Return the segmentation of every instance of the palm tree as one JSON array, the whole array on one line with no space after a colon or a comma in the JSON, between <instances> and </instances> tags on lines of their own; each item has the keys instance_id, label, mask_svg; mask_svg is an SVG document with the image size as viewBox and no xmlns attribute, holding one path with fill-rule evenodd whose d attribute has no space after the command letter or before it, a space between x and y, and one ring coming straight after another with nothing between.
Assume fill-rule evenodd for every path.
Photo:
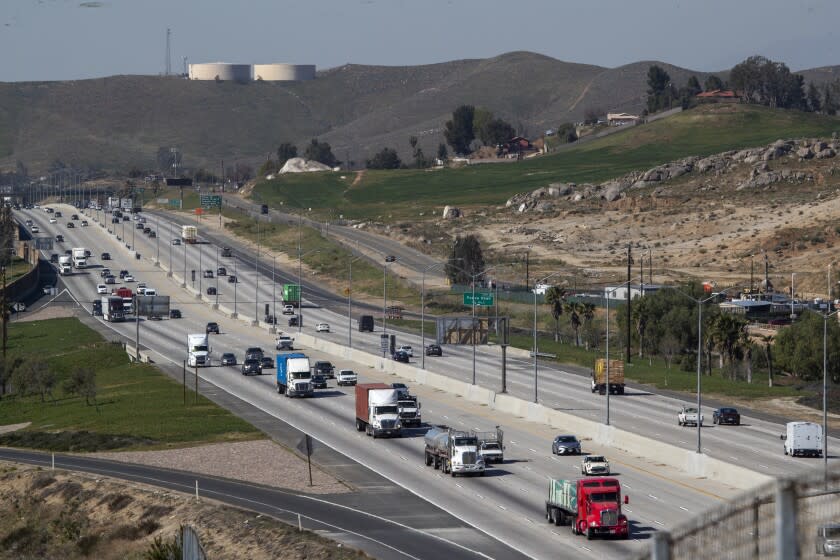
<instances>
[{"instance_id":1,"label":"palm tree","mask_svg":"<svg viewBox=\"0 0 840 560\"><path fill-rule=\"evenodd\" d=\"M546 291L545 298L545 302L552 307L551 308L552 315L555 321L555 327L554 338L555 342L559 342L559 319L563 312L564 303L565 303L566 290L558 286L552 286Z\"/></svg>"},{"instance_id":2,"label":"palm tree","mask_svg":"<svg viewBox=\"0 0 840 560\"><path fill-rule=\"evenodd\" d=\"M584 320L584 327L586 330L590 329L595 313L595 304L587 302L580 304L581 314ZM588 351L589 349L589 338L585 331L585 346Z\"/></svg>"},{"instance_id":3,"label":"palm tree","mask_svg":"<svg viewBox=\"0 0 840 560\"><path fill-rule=\"evenodd\" d=\"M573 302L568 302L564 305L566 314L569 314L571 326L575 333L575 345L580 347L580 340L579 331L581 324L579 313L581 309L580 304Z\"/></svg>"}]
</instances>

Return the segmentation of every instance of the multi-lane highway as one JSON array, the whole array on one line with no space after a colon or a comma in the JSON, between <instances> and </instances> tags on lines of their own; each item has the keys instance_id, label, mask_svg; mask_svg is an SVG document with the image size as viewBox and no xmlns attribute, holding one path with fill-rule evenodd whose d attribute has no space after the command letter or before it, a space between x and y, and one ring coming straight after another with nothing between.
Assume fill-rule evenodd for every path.
<instances>
[{"instance_id":1,"label":"multi-lane highway","mask_svg":"<svg viewBox=\"0 0 840 560\"><path fill-rule=\"evenodd\" d=\"M508 462L479 479L450 479L423 465L421 436L376 442L354 431L354 411L351 391L333 388L309 400L289 400L273 392L273 376L242 377L235 368L212 367L198 371L202 379L305 432L523 554L537 558L564 557L627 556L642 547L651 532L686 519L732 495L732 490L691 478L619 452L591 447L587 450L609 455L619 467L621 480L632 500L627 513L634 527L632 541L589 541L571 535L569 529L547 525L542 517L547 478L577 476L578 458L554 457L549 452L552 433L548 428L497 413L447 394L417 386L425 421L486 430L498 424L505 426ZM75 211L64 205L64 217L58 224L48 224L49 215L41 210L21 211L20 220L30 218L50 235L63 234L67 242L57 248L87 247L95 257L107 250L115 260L104 263L113 270L127 269L166 296L185 313L183 320L141 321L141 343L155 351L157 361L180 364L185 357L186 333L203 332L207 321L219 321L223 334L211 338L214 356L230 350L240 357L247 346L273 347L273 334L223 316L180 286L185 261L188 287L193 285L188 271L197 270L196 289L203 269L216 270L216 245L172 246L169 241L179 235L177 225L162 217L148 218L159 238L149 239L138 232L133 236L140 259L124 245L132 236L120 242L105 229L114 226L121 235L122 224L92 222L88 228L66 229L67 217ZM778 425L747 417L741 427L703 428L705 452L767 474L788 473L813 465L813 461L788 459L781 454ZM612 422L625 429L691 449L694 431L676 426L677 400L637 391L612 399ZM585 378L541 365L540 403L595 420L603 418L604 399L592 394ZM257 277L252 257L218 260L239 277L235 304L241 316L261 315L264 304L273 302L274 285L262 274L257 298ZM348 343L348 328L356 329L355 322L310 298L303 330L314 335L314 322L329 322L333 332L319 335L338 343ZM444 358L426 358L426 368L468 382L472 373L472 349L446 346ZM533 394L533 366L529 359L508 359L508 391L515 395L530 399ZM63 278L67 286L82 303L94 300L100 262L93 258L94 268ZM497 389L500 369L498 353L482 348L477 352L476 371L478 384ZM379 333L352 333L352 347L378 353ZM387 381L389 376L353 364L338 362L338 367L354 367L364 381ZM234 308L233 286L219 282L219 305ZM418 354L422 350L419 337L399 333L398 344L412 344ZM107 324L122 335L134 336L134 323ZM175 276L171 278L153 264L156 258L167 267L171 249ZM215 279L200 279L204 291L210 281L215 288ZM331 358L311 352L313 358ZM284 273L289 281L297 275Z\"/></svg>"}]
</instances>

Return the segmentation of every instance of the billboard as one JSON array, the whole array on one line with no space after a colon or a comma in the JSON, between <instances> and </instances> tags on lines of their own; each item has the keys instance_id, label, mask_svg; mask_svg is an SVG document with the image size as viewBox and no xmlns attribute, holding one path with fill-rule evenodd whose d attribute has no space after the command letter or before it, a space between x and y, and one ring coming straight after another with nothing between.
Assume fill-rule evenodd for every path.
<instances>
[{"instance_id":1,"label":"billboard","mask_svg":"<svg viewBox=\"0 0 840 560\"><path fill-rule=\"evenodd\" d=\"M168 317L170 312L170 296L157 296L135 295L136 307L136 314L139 316L146 316L150 318L157 318Z\"/></svg>"},{"instance_id":2,"label":"billboard","mask_svg":"<svg viewBox=\"0 0 840 560\"><path fill-rule=\"evenodd\" d=\"M166 178L166 186L172 186L187 187L192 186L193 182L191 178Z\"/></svg>"}]
</instances>

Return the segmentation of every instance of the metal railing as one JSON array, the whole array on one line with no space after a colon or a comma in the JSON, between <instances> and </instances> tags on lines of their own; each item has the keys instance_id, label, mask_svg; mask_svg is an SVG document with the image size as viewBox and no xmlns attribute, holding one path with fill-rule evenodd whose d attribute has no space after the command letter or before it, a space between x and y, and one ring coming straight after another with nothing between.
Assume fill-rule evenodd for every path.
<instances>
[{"instance_id":1,"label":"metal railing","mask_svg":"<svg viewBox=\"0 0 840 560\"><path fill-rule=\"evenodd\" d=\"M649 551L637 556L637 560L671 560L682 559L703 560L757 560L764 559L791 560L821 557L824 553L822 548L821 527L840 523L840 471L829 472L827 476L820 470L801 475L779 479L750 490L724 505L709 511L668 531L655 532Z\"/></svg>"}]
</instances>

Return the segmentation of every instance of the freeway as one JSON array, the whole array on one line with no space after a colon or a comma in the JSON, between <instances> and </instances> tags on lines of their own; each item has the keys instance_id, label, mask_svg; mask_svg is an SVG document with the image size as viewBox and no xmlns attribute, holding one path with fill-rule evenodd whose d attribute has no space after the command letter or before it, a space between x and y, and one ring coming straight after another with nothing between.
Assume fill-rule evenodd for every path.
<instances>
[{"instance_id":1,"label":"freeway","mask_svg":"<svg viewBox=\"0 0 840 560\"><path fill-rule=\"evenodd\" d=\"M286 399L274 392L272 376L242 377L235 368L212 367L199 369L201 380L265 413L309 434L325 444L498 541L496 545L535 558L593 558L606 555L624 557L638 552L654 530L670 527L732 495L732 490L653 465L640 458L585 443L587 452L609 454L631 499L627 512L632 524L632 541L590 541L545 523L543 500L549 477L578 477L579 458L552 456L549 451L553 432L549 428L495 412L451 395L421 386L414 388L422 402L425 421L488 431L498 424L504 425L509 458L483 478L451 479L423 465L422 430L413 430L404 438L386 441L367 438L355 431L352 392L336 387L318 393L316 398L301 400ZM184 310L183 320L139 321L141 344L151 349L156 363L179 367L185 356L186 333L203 332L206 321L219 321L223 334L212 337L213 355L232 350L240 357L247 346L273 347L273 334L223 316L208 303L199 302L192 291L181 289L178 275L170 278L147 257L134 258L134 253L95 222L88 228L67 229L64 224L49 224L47 214L36 210L21 212L22 217L30 217L49 234L64 233L67 242L58 248L87 246L95 255L108 250L115 260L104 263L114 270L125 268L173 300L173 306ZM64 284L83 302L94 299L100 265L94 257L93 267L63 278ZM463 376L469 358L465 349L449 352L446 358L427 361L430 368ZM317 308L311 301L307 313L336 324L336 332L323 335L342 343L347 335L346 320L328 309ZM491 352L482 350L478 362L481 383L494 383L498 360ZM361 381L388 381L394 377L341 360L337 365L358 370ZM379 333L355 333L353 347L376 351ZM243 296L247 309L253 307L256 279L241 273ZM194 253L216 249L201 245L185 249L188 270L208 257ZM134 322L102 324L122 337L134 338ZM157 241L138 235L134 240L141 255L153 255ZM452 539L465 546L477 540L460 531ZM260 284L261 304L270 288L264 278ZM336 359L316 352L308 352L313 359ZM428 531L448 535L446 527L437 526ZM220 305L230 303L228 290L220 298ZM489 554L493 557L509 557L507 553ZM166 231L166 224L157 224L158 231ZM400 333L401 342L413 340ZM61 208L68 215L73 211L67 207Z\"/></svg>"},{"instance_id":2,"label":"freeway","mask_svg":"<svg viewBox=\"0 0 840 560\"><path fill-rule=\"evenodd\" d=\"M741 427L711 425L713 408L707 406L702 409L707 424L701 428L701 447L704 454L771 476L789 475L814 466L815 460L785 456L779 436L785 428L778 419L757 414L743 414ZM697 429L677 426L677 413L683 404L695 404L693 398L667 394L658 394L641 389L632 389L623 395L610 398L610 420L614 426L689 450L697 449ZM550 364L540 364L538 371L538 399L541 404L599 422L605 421L606 398L592 393L589 379L570 369ZM331 294L311 280L304 283L304 296L314 308L305 310L307 332L312 332L316 322L328 322L332 333L320 335L334 342L347 344L373 353L378 352L381 331L369 334L355 332L357 325L354 317L348 317L346 301ZM262 308L265 303L274 304L269 265L254 266L257 261L240 246L240 276L242 280L237 296L246 308L238 307L240 313L253 317L256 307ZM426 370L471 382L473 369L471 346L445 345L444 350L447 359L425 358ZM534 359L520 353L509 352L507 364L507 392L527 400L534 400ZM475 367L476 384L496 390L500 389L500 356L496 348L477 347ZM187 259L190 268L197 267L203 251L204 261L212 260L215 249L211 245L190 249ZM388 333L397 335L397 344L410 344L421 353L424 341L421 337L392 330ZM157 215L161 227L174 232L176 228L169 217ZM296 273L279 272L275 277L287 282L298 282ZM220 302L230 307L232 291L228 287L221 296ZM207 238L227 244L231 241L207 234ZM257 277L261 277L259 299L255 298ZM833 448L839 441L832 436L828 442ZM426 343L433 334L427 332Z\"/></svg>"}]
</instances>

